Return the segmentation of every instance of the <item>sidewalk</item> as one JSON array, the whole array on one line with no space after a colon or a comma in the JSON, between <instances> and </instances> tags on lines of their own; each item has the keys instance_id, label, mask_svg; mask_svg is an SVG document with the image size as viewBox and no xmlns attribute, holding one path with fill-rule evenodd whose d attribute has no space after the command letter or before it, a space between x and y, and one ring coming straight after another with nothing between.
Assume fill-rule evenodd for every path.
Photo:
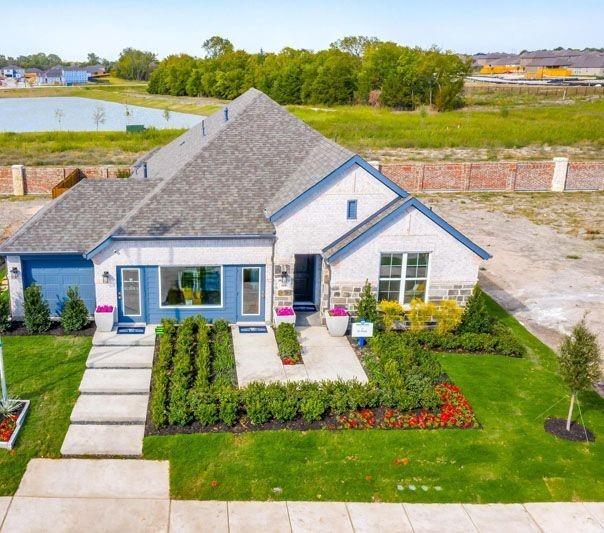
<instances>
[{"instance_id":1,"label":"sidewalk","mask_svg":"<svg viewBox=\"0 0 604 533\"><path fill-rule=\"evenodd\" d=\"M29 464L17 493L11 498L0 498L0 531L8 533L20 532L139 531L194 532L198 531L237 532L397 532L421 533L426 532L544 532L549 533L604 532L604 503L543 503L478 505L470 504L416 504L300 502L178 501L169 499L169 466L167 462L123 459L62 459L58 460L34 459Z\"/></svg>"}]
</instances>

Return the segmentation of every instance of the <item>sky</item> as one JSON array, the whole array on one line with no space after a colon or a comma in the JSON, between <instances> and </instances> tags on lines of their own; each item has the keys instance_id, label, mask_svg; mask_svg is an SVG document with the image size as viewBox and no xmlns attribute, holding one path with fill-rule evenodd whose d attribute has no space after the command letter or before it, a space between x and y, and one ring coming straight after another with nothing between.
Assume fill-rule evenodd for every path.
<instances>
[{"instance_id":1,"label":"sky","mask_svg":"<svg viewBox=\"0 0 604 533\"><path fill-rule=\"evenodd\" d=\"M101 0L1 0L4 24L0 34L0 55L13 56L38 52L55 53L65 60L83 60L90 51L109 59L116 59L123 48L132 47L155 52L160 59L174 52L202 56L201 42L214 34L231 39L236 48L250 51L277 51L287 46L317 50L328 47L331 42L345 35L367 35L412 46L428 47L433 45L463 53L498 51L516 52L561 46L577 48L604 47L604 0L508 0L504 1L434 0L417 1L389 0L297 0L238 1L198 0Z\"/></svg>"}]
</instances>

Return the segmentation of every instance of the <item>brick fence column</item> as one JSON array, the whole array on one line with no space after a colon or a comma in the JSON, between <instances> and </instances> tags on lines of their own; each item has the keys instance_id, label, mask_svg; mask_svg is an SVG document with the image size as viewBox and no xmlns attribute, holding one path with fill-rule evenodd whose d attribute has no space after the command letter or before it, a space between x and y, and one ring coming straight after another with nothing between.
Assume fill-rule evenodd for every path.
<instances>
[{"instance_id":1,"label":"brick fence column","mask_svg":"<svg viewBox=\"0 0 604 533\"><path fill-rule=\"evenodd\" d=\"M461 170L461 175L463 187L463 190L470 190L470 184L472 169L472 163L462 163Z\"/></svg>"},{"instance_id":2,"label":"brick fence column","mask_svg":"<svg viewBox=\"0 0 604 533\"><path fill-rule=\"evenodd\" d=\"M16 196L24 196L26 191L25 184L26 175L25 170L25 166L17 164L11 166L12 176L13 194Z\"/></svg>"},{"instance_id":3,"label":"brick fence column","mask_svg":"<svg viewBox=\"0 0 604 533\"><path fill-rule=\"evenodd\" d=\"M551 187L551 191L562 192L565 190L566 181L568 170L569 159L565 157L553 157L554 166L554 170L552 178Z\"/></svg>"}]
</instances>

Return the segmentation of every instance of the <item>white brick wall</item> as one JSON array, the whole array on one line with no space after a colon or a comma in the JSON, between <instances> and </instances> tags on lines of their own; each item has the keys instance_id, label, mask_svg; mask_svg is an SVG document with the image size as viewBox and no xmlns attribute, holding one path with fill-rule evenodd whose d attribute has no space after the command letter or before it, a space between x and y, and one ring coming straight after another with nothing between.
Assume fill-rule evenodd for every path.
<instances>
[{"instance_id":1,"label":"white brick wall","mask_svg":"<svg viewBox=\"0 0 604 533\"><path fill-rule=\"evenodd\" d=\"M24 300L23 274L20 256L7 256L6 259L7 274L9 285L9 291L11 306L11 312L13 319L22 319L24 314L23 304ZM19 275L17 279L12 279L10 271L15 267L19 270Z\"/></svg>"},{"instance_id":2,"label":"white brick wall","mask_svg":"<svg viewBox=\"0 0 604 533\"><path fill-rule=\"evenodd\" d=\"M266 320L270 319L272 306L270 302L272 281L271 275L272 269L272 241L268 239L206 240L142 241L121 241L111 244L92 258L94 264L97 304L117 305L116 266L154 265L168 266L244 264L265 265L266 279L265 303ZM103 284L102 277L104 271L110 272L110 284Z\"/></svg>"},{"instance_id":3,"label":"white brick wall","mask_svg":"<svg viewBox=\"0 0 604 533\"><path fill-rule=\"evenodd\" d=\"M482 261L478 256L417 210L411 208L406 210L389 226L376 236L367 238L363 243L333 261L331 269L331 285L345 285L360 286L367 278L375 288L378 283L380 252L430 252L429 279L428 290L431 283L460 283L473 284L477 281L478 269Z\"/></svg>"},{"instance_id":4,"label":"white brick wall","mask_svg":"<svg viewBox=\"0 0 604 533\"><path fill-rule=\"evenodd\" d=\"M319 254L323 248L345 233L396 197L395 193L372 176L365 170L355 165L340 176L317 188L316 192L275 221L277 240L275 247L275 263L293 261L293 254ZM357 220L347 220L347 200L358 200Z\"/></svg>"}]
</instances>

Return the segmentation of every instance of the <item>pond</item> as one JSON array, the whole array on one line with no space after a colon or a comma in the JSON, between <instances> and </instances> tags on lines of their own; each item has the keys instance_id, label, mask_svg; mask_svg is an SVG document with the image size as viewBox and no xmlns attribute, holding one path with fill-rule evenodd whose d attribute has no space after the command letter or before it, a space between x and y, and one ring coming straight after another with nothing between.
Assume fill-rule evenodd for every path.
<instances>
[{"instance_id":1,"label":"pond","mask_svg":"<svg viewBox=\"0 0 604 533\"><path fill-rule=\"evenodd\" d=\"M127 125L142 125L159 129L172 128L188 128L200 122L203 116L143 107L79 97L40 97L38 98L0 98L0 132L74 131L96 131L98 126L98 131L125 131Z\"/></svg>"}]
</instances>

